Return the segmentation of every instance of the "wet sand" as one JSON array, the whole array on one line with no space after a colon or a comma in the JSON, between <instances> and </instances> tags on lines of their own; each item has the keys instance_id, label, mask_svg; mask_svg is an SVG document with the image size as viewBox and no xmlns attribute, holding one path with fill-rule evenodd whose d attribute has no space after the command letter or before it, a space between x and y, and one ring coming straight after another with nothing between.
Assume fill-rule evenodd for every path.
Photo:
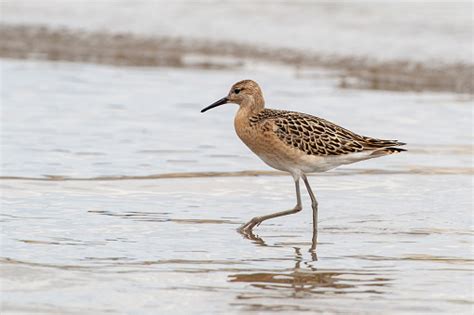
<instances>
[{"instance_id":1,"label":"wet sand","mask_svg":"<svg viewBox=\"0 0 474 315\"><path fill-rule=\"evenodd\" d=\"M474 68L471 64L457 62L453 63L424 62L407 60L383 61L360 57L341 57L317 54L289 48L279 49L225 41L200 40L183 38L143 36L127 33L111 33L95 31L89 31L28 25L23 26L3 24L0 28L0 57L22 59L41 59L55 61L89 62L124 66L167 67L182 67L204 69L230 69L241 68L251 62L274 63L289 66L297 72L301 69L321 68L333 71L332 75L337 79L338 86L342 88L354 88L378 90L411 91L442 91L474 94L474 86L472 75Z\"/></svg>"},{"instance_id":2,"label":"wet sand","mask_svg":"<svg viewBox=\"0 0 474 315\"><path fill-rule=\"evenodd\" d=\"M288 173L279 171L247 170L246 171L224 172L188 172L168 173L139 176L135 176L119 175L115 176L81 177L72 177L57 175L46 175L39 177L0 176L1 180L23 180L46 181L106 181L129 180L144 180L167 179L205 178L231 177L262 176L288 176ZM434 167L412 166L405 169L390 170L378 169L352 169L345 167L341 169L336 169L331 172L317 174L317 176L332 176L369 175L459 175L474 175L474 169L467 167ZM308 176L312 176L310 173Z\"/></svg>"}]
</instances>

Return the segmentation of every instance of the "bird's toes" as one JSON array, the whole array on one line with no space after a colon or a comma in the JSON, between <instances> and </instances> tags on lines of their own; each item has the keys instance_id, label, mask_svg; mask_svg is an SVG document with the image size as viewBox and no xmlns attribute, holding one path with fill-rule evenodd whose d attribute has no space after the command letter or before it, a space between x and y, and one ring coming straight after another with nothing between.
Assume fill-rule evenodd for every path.
<instances>
[{"instance_id":1,"label":"bird's toes","mask_svg":"<svg viewBox=\"0 0 474 315\"><path fill-rule=\"evenodd\" d=\"M259 226L261 224L262 220L260 217L255 217L253 218L252 218L251 222L252 228L255 226Z\"/></svg>"},{"instance_id":2,"label":"bird's toes","mask_svg":"<svg viewBox=\"0 0 474 315\"><path fill-rule=\"evenodd\" d=\"M247 225L249 223L247 223L245 224L244 224L237 229L240 233L244 233L246 230L247 229Z\"/></svg>"},{"instance_id":3,"label":"bird's toes","mask_svg":"<svg viewBox=\"0 0 474 315\"><path fill-rule=\"evenodd\" d=\"M258 227L261 223L262 221L260 217L255 217L251 219L251 220L240 227L238 229L239 232L246 235L252 234L252 231L254 227Z\"/></svg>"}]
</instances>

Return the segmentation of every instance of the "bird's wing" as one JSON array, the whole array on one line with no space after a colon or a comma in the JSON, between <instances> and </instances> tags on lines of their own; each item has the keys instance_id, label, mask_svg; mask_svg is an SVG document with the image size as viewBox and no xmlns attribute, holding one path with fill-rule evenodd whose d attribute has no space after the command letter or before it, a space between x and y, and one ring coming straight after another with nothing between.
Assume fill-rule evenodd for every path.
<instances>
[{"instance_id":1,"label":"bird's wing","mask_svg":"<svg viewBox=\"0 0 474 315\"><path fill-rule=\"evenodd\" d=\"M273 126L273 130L280 140L293 147L297 148L309 155L327 156L330 155L340 155L384 148L395 146L403 145L404 143L393 140L383 140L362 136L326 120L311 115L295 112L266 109L250 119L250 124L267 124L271 122Z\"/></svg>"}]
</instances>

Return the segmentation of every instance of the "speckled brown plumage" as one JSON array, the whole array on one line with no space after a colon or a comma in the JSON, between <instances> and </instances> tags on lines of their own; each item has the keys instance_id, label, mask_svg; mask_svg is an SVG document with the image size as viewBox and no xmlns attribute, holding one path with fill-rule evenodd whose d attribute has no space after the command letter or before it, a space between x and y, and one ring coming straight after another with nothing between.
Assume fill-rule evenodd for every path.
<instances>
[{"instance_id":1,"label":"speckled brown plumage","mask_svg":"<svg viewBox=\"0 0 474 315\"><path fill-rule=\"evenodd\" d=\"M249 118L249 124L254 128L263 128L268 129L268 123L273 124L273 130L280 140L284 142L288 145L299 149L309 155L325 156L334 155L340 155L390 147L405 144L394 140L383 140L362 136L350 131L324 119L303 113L270 109L265 109Z\"/></svg>"}]
</instances>

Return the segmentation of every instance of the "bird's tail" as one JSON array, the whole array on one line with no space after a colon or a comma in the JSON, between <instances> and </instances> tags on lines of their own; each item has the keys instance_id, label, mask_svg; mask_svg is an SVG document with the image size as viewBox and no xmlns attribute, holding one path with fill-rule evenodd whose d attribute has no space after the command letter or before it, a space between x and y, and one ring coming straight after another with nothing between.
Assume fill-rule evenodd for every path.
<instances>
[{"instance_id":1,"label":"bird's tail","mask_svg":"<svg viewBox=\"0 0 474 315\"><path fill-rule=\"evenodd\" d=\"M399 148L391 147L386 147L388 148L384 148L376 150L369 155L373 156L377 156L386 155L403 152L408 150Z\"/></svg>"}]
</instances>

